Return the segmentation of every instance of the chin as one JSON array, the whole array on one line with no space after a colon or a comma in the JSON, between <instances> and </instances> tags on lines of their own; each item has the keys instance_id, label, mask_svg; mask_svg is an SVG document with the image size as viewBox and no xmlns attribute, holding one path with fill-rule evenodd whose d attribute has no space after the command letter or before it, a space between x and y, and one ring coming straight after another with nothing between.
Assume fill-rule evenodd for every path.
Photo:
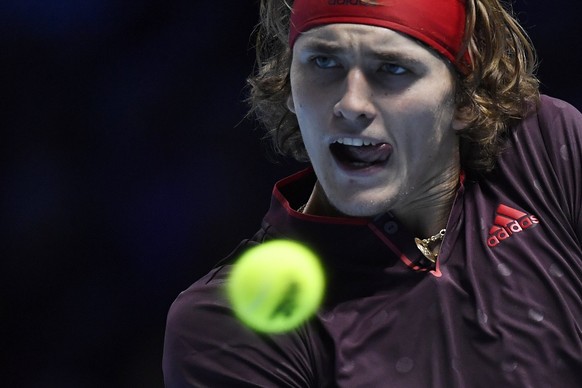
<instances>
[{"instance_id":1,"label":"chin","mask_svg":"<svg viewBox=\"0 0 582 388\"><path fill-rule=\"evenodd\" d=\"M344 203L340 206L336 206L336 208L341 215L353 217L373 217L386 212L386 207L382 206L377 203L363 202L348 204Z\"/></svg>"},{"instance_id":2,"label":"chin","mask_svg":"<svg viewBox=\"0 0 582 388\"><path fill-rule=\"evenodd\" d=\"M319 206L323 213L333 216L364 217L366 218L373 217L386 212L394 206L398 198L394 193L395 189L390 186L387 190L386 186L366 187L358 187L342 185L330 186L334 189L327 191L319 183L317 189L319 200Z\"/></svg>"},{"instance_id":3,"label":"chin","mask_svg":"<svg viewBox=\"0 0 582 388\"><path fill-rule=\"evenodd\" d=\"M363 190L354 195L341 198L335 198L340 201L331 201L334 205L341 213L354 217L373 217L385 213L394 207L397 202L398 197L394 195L392 190L385 190Z\"/></svg>"}]
</instances>

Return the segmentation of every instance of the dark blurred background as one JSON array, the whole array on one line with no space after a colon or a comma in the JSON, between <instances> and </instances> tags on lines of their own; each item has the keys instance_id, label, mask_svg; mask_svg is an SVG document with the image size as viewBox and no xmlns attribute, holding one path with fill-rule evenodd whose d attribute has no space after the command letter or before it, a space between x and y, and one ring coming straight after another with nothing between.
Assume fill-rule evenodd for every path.
<instances>
[{"instance_id":1,"label":"dark blurred background","mask_svg":"<svg viewBox=\"0 0 582 388\"><path fill-rule=\"evenodd\" d=\"M94 0L4 0L0 6L0 240L1 386L15 387L162 387L161 360L166 311L175 297L243 239L254 233L267 209L272 183L300 166L289 161L268 162L261 132L253 121L245 118L245 78L252 70L254 56L249 36L257 19L258 6L255 1L152 0L134 1ZM582 33L575 0L519 0L514 7L538 48L543 91L582 108Z\"/></svg>"}]
</instances>

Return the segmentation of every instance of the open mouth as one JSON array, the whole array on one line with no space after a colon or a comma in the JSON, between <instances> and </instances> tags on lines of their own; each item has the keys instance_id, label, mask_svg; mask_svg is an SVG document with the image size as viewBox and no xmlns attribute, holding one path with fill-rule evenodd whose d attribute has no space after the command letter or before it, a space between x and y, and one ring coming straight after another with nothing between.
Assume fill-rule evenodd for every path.
<instances>
[{"instance_id":1,"label":"open mouth","mask_svg":"<svg viewBox=\"0 0 582 388\"><path fill-rule=\"evenodd\" d=\"M387 143L375 143L357 138L341 138L330 145L330 151L336 160L343 165L352 168L366 168L372 166L384 164L387 162L392 152L392 146Z\"/></svg>"}]
</instances>

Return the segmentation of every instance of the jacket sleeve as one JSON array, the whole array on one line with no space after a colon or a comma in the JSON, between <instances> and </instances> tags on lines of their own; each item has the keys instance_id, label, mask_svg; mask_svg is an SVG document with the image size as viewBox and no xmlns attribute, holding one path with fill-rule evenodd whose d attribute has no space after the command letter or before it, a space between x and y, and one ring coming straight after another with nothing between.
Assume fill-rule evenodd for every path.
<instances>
[{"instance_id":1,"label":"jacket sleeve","mask_svg":"<svg viewBox=\"0 0 582 388\"><path fill-rule=\"evenodd\" d=\"M234 316L224 295L224 283L229 266L225 266L216 269L182 293L171 306L168 316L165 337L163 361L164 380L167 388L200 387L249 387L253 386L276 387L299 387L322 386L315 380L320 363L314 360L316 338L311 337L309 330L304 328L285 334L269 336L254 332L241 324Z\"/></svg>"}]
</instances>

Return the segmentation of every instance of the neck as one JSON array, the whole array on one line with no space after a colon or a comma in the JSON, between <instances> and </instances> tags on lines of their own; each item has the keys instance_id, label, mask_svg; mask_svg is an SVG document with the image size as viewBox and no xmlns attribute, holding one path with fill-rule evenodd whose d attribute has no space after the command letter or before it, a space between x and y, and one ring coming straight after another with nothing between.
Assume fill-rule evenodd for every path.
<instances>
[{"instance_id":1,"label":"neck","mask_svg":"<svg viewBox=\"0 0 582 388\"><path fill-rule=\"evenodd\" d=\"M434 190L426 195L420 203L412 204L410 208L394 210L393 212L398 219L402 222L411 233L423 238L431 236L437 233L446 226L449 216L459 185L460 169L455 169L443 177L442 181L433 186Z\"/></svg>"},{"instance_id":2,"label":"neck","mask_svg":"<svg viewBox=\"0 0 582 388\"><path fill-rule=\"evenodd\" d=\"M410 232L416 236L423 238L433 236L446 227L446 224L458 189L460 173L460 167L447 169L446 173L439 177L438 181L431 185L432 189L416 202L411 204L405 208L389 209ZM306 205L302 210L305 213L315 215L337 217L350 217L337 209L328 199L318 181L317 182Z\"/></svg>"},{"instance_id":3,"label":"neck","mask_svg":"<svg viewBox=\"0 0 582 388\"><path fill-rule=\"evenodd\" d=\"M349 217L341 212L331 204L318 181L316 183L313 190L303 211L305 213L315 215L337 217Z\"/></svg>"}]
</instances>

